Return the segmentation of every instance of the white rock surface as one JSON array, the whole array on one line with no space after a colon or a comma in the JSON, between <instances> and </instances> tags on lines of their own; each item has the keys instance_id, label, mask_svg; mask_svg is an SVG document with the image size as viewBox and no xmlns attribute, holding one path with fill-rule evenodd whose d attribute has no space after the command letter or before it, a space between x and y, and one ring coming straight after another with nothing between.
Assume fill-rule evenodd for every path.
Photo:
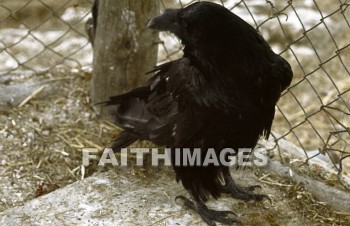
<instances>
[{"instance_id":1,"label":"white rock surface","mask_svg":"<svg viewBox=\"0 0 350 226\"><path fill-rule=\"evenodd\" d=\"M30 201L23 205L6 210L0 213L0 225L204 225L197 215L174 202L175 195L183 194L188 197L187 193L180 184L175 182L173 174L166 170L155 171L146 176L134 175L128 169L107 172L95 175ZM230 210L236 213L239 220L249 225L271 225L270 219L281 225L297 225L302 222L309 222L289 206L290 200L286 200L285 195L280 191L268 185L262 184L262 192L270 195L272 199L272 205L267 200L260 203L247 203L225 196L217 200L210 200L207 205L214 210ZM235 171L234 176L240 184L245 185L259 184L258 179L250 169L245 171Z\"/></svg>"}]
</instances>

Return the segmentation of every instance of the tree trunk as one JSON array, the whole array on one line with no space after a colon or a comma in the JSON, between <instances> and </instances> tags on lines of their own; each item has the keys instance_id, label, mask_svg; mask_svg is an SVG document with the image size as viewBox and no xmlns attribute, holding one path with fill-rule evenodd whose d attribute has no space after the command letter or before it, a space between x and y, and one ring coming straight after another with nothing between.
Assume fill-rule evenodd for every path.
<instances>
[{"instance_id":1,"label":"tree trunk","mask_svg":"<svg viewBox=\"0 0 350 226\"><path fill-rule=\"evenodd\" d=\"M150 70L156 65L157 59L157 45L155 44L159 34L146 28L148 21L153 17L159 13L158 1L146 0L102 0L98 2L98 12L96 33L94 39L93 79L92 80L92 100L93 104L105 101L111 96L123 93L144 83L147 78L145 73ZM95 109L100 116L106 120L109 116L108 111L102 105L96 105Z\"/></svg>"}]
</instances>

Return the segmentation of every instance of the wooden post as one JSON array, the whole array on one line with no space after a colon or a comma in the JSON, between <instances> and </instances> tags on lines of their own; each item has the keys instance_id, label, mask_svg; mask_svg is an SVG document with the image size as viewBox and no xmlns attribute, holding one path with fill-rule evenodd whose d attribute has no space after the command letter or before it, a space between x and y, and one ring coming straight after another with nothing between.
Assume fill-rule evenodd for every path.
<instances>
[{"instance_id":1,"label":"wooden post","mask_svg":"<svg viewBox=\"0 0 350 226\"><path fill-rule=\"evenodd\" d=\"M92 101L94 104L108 100L110 96L120 94L143 84L148 77L144 74L156 65L157 59L157 45L155 44L158 39L159 34L146 28L149 20L153 17L159 14L159 8L158 1L150 0L101 0L96 3L98 3L98 12L96 33L94 39L93 79L92 80ZM100 116L105 119L109 117L108 111L102 105L98 105L94 108Z\"/></svg>"}]
</instances>

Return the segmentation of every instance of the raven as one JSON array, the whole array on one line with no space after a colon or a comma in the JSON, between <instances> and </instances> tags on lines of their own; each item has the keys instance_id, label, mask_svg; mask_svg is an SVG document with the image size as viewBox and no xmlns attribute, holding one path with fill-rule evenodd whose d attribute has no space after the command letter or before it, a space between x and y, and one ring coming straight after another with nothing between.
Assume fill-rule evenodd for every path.
<instances>
[{"instance_id":1,"label":"raven","mask_svg":"<svg viewBox=\"0 0 350 226\"><path fill-rule=\"evenodd\" d=\"M273 52L269 45L255 29L239 17L221 5L208 2L196 2L184 8L178 9L167 9L160 15L150 20L147 28L174 33L180 40L184 46L182 58L155 67L154 74L145 85L123 94L111 98L105 103L116 107L114 114L117 125L124 129L112 146L116 151L131 144L137 140L148 140L171 149L171 159L176 178L190 194L191 199L181 196L175 198L182 200L185 206L197 212L207 224L213 225L217 222L228 224L240 222L228 211L218 211L209 209L204 203L211 197L217 198L226 193L237 199L259 201L269 196L252 193L258 186L240 187L234 181L227 165L212 165L186 166L182 164L175 164L175 153L181 148L200 149L203 157L211 147L218 156L224 148L230 147L235 150L242 148L254 149L260 136L268 138L275 113L275 106L282 92L290 85L293 73L287 61Z\"/></svg>"}]
</instances>

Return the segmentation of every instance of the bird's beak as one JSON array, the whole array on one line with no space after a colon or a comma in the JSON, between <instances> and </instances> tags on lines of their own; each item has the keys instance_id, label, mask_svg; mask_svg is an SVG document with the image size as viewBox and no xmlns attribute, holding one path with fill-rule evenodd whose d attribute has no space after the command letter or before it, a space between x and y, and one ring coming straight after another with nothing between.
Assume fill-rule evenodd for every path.
<instances>
[{"instance_id":1,"label":"bird's beak","mask_svg":"<svg viewBox=\"0 0 350 226\"><path fill-rule=\"evenodd\" d=\"M147 28L153 29L161 31L168 31L172 32L176 34L179 31L178 14L179 9L168 9L165 11L160 15L155 17L150 20L147 26Z\"/></svg>"}]
</instances>

